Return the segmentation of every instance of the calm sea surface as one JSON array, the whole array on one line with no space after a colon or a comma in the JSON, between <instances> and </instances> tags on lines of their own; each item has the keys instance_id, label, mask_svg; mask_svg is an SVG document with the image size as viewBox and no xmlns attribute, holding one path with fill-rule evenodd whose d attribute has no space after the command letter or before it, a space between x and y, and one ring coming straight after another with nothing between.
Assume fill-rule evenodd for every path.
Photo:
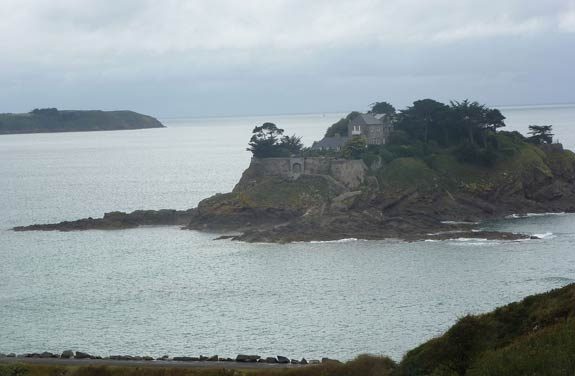
<instances>
[{"instance_id":1,"label":"calm sea surface","mask_svg":"<svg viewBox=\"0 0 575 376\"><path fill-rule=\"evenodd\" d=\"M361 353L387 354L397 359L407 350L444 331L464 314L484 312L534 293L546 291L575 281L575 215L561 215L524 218L485 225L492 228L546 235L544 240L518 242L460 241L404 243L395 241L351 241L278 245L213 241L213 235L169 227L154 227L120 231L52 232L15 233L7 230L13 226L99 216L108 211L192 207L213 193L230 191L250 161L245 148L253 126L269 120L303 137L306 144L320 138L326 128L343 114L312 115L206 119L163 119L168 128L131 131L0 136L0 352L83 350L97 354L208 355L233 356L238 353L316 357L325 356L347 359ZM575 150L575 106L545 107L503 108L510 129L526 130L528 124L553 124L558 138L567 147Z\"/></svg>"}]
</instances>

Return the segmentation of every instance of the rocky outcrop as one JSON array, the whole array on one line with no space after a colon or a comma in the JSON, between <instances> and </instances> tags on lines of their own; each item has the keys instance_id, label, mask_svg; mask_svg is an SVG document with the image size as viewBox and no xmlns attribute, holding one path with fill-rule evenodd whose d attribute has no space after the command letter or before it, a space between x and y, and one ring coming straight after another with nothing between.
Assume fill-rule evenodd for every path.
<instances>
[{"instance_id":1,"label":"rocky outcrop","mask_svg":"<svg viewBox=\"0 0 575 376\"><path fill-rule=\"evenodd\" d=\"M369 239L395 238L411 241L426 239L478 238L512 240L529 238L529 235L491 232L479 232L469 223L504 217L513 214L553 212L575 212L575 154L553 145L540 148L524 143L513 157L502 161L490 169L461 164L449 155L427 162L413 158L398 158L376 170L368 172L362 161L346 161L324 158L286 158L254 159L232 192L215 195L200 202L197 208L184 211L169 210L108 213L99 219L88 218L76 221L13 228L15 231L46 230L70 231L74 230L131 228L144 225L182 225L189 229L236 233L219 237L250 242L283 242L342 239L346 238Z\"/></svg>"},{"instance_id":2,"label":"rocky outcrop","mask_svg":"<svg viewBox=\"0 0 575 376\"><path fill-rule=\"evenodd\" d=\"M235 360L238 362L257 362L261 357L258 355L250 355L238 354Z\"/></svg>"},{"instance_id":3,"label":"rocky outcrop","mask_svg":"<svg viewBox=\"0 0 575 376\"><path fill-rule=\"evenodd\" d=\"M103 218L89 218L72 221L66 221L54 224L39 224L15 227L13 231L63 231L100 230L113 230L133 228L141 226L151 226L184 225L189 223L196 209L191 209L183 211L165 209L167 210L138 210L130 213L118 212L105 213Z\"/></svg>"},{"instance_id":4,"label":"rocky outcrop","mask_svg":"<svg viewBox=\"0 0 575 376\"><path fill-rule=\"evenodd\" d=\"M315 184L312 196L306 196L301 190L313 176L302 176L292 179L266 175L266 168L259 168L261 162L252 163L232 193L204 200L197 209L200 216L193 218L191 228L214 227L223 222L241 233L231 239L252 242L284 242L322 240L336 240L345 238L374 239L396 238L405 240L471 238L513 240L529 238L529 235L492 232L471 231L476 225L454 225L453 222L475 222L503 217L516 213L541 212L575 212L575 154L556 146L541 148L526 144L515 156L488 170L458 165L456 161L449 162L455 167L443 170L439 167L430 170L422 161L406 158L382 167L371 176L367 176L357 189L351 189L340 182L329 184L332 175L315 175L314 179L324 179L325 185ZM469 169L466 175L454 172L462 169ZM277 213L290 213L282 217ZM266 196L272 199L262 200Z\"/></svg>"}]
</instances>

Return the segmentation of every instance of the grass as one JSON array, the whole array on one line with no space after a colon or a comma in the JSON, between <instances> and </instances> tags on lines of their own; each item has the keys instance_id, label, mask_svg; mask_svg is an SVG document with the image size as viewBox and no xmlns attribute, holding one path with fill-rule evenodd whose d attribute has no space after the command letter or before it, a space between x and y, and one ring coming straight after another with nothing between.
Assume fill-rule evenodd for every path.
<instances>
[{"instance_id":1,"label":"grass","mask_svg":"<svg viewBox=\"0 0 575 376\"><path fill-rule=\"evenodd\" d=\"M416 187L420 188L431 187L438 182L438 177L437 173L428 167L423 161L416 158L399 158L392 161L381 169L377 175L380 186L384 188L403 189Z\"/></svg>"},{"instance_id":2,"label":"grass","mask_svg":"<svg viewBox=\"0 0 575 376\"><path fill-rule=\"evenodd\" d=\"M459 375L472 374L472 369L487 370L491 364L503 364L506 357L515 359L516 366L521 366L521 353L525 348L538 349L546 348L546 343L561 343L561 339L568 335L575 336L573 329L573 321L575 317L575 284L543 294L528 297L520 302L501 307L490 313L476 316L467 316L461 319L442 336L427 342L406 354L396 371L396 375ZM575 362L575 350L564 356L563 363ZM521 375L525 373L506 373L512 375ZM540 352L542 359L547 357ZM498 374L496 373L476 373L480 374ZM575 374L573 367L570 374Z\"/></svg>"},{"instance_id":3,"label":"grass","mask_svg":"<svg viewBox=\"0 0 575 376\"><path fill-rule=\"evenodd\" d=\"M253 369L241 370L225 369L185 368L133 367L89 366L82 367L64 366L24 365L10 365L6 366L0 365L0 376L124 376L329 376L389 376L396 365L390 358L366 355L361 355L355 359L344 364L336 363L327 363L315 366L287 369Z\"/></svg>"}]
</instances>

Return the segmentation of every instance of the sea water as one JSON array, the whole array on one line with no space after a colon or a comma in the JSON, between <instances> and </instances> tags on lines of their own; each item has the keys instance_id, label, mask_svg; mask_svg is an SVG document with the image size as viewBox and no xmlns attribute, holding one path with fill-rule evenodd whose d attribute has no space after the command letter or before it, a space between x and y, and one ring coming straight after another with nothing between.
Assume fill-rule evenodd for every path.
<instances>
[{"instance_id":1,"label":"sea water","mask_svg":"<svg viewBox=\"0 0 575 376\"><path fill-rule=\"evenodd\" d=\"M570 214L509 219L484 225L488 228L542 235L542 240L509 242L468 239L429 242L372 241L352 240L287 244L251 244L214 239L217 235L168 227L151 227L114 231L54 232L11 232L13 226L101 216L105 211L170 208L186 210L212 194L230 191L249 163L250 153L245 150L253 127L271 120L290 133L300 134L307 145L323 135L325 128L345 114L317 114L311 115L197 119L161 119L169 128L110 132L13 135L0 136L0 352L28 352L80 350L104 356L112 354L153 355L208 355L233 356L238 353L316 358L326 356L347 360L361 353L386 354L398 359L409 349L441 333L462 316L486 311L529 295L575 282L575 216ZM553 124L558 138L569 148L575 149L575 106L539 106L502 109L510 129L526 131L529 124Z\"/></svg>"}]
</instances>

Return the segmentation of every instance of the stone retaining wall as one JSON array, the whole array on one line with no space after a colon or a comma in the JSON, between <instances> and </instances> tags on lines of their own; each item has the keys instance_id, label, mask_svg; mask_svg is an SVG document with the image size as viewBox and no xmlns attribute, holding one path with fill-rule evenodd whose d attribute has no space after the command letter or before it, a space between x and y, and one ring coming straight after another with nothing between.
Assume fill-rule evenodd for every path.
<instances>
[{"instance_id":1,"label":"stone retaining wall","mask_svg":"<svg viewBox=\"0 0 575 376\"><path fill-rule=\"evenodd\" d=\"M296 179L303 175L326 175L330 176L350 189L356 189L362 184L366 176L367 168L362 160L353 160L339 159L331 157L293 157L289 158L253 158L249 168L253 170L259 175L280 176L292 179Z\"/></svg>"}]
</instances>

